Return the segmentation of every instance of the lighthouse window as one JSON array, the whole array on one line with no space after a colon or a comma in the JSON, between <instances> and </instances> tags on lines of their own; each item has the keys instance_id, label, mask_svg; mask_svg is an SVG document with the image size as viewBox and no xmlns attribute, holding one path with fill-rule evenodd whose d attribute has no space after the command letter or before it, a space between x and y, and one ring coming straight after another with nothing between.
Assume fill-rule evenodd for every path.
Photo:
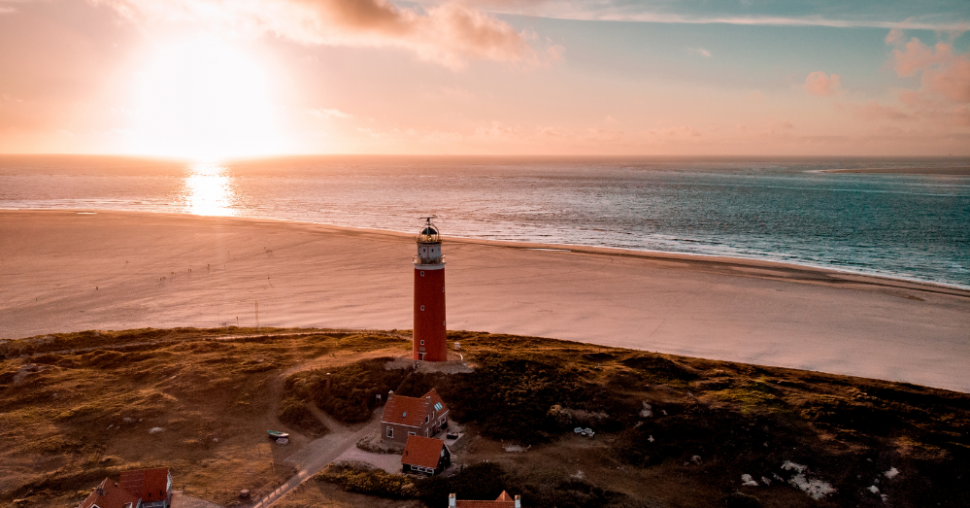
<instances>
[{"instance_id":1,"label":"lighthouse window","mask_svg":"<svg viewBox=\"0 0 970 508\"><path fill-rule=\"evenodd\" d=\"M424 277L423 276L425 275L425 272L424 271L420 271L420 276Z\"/></svg>"},{"instance_id":2,"label":"lighthouse window","mask_svg":"<svg viewBox=\"0 0 970 508\"><path fill-rule=\"evenodd\" d=\"M420 343L420 345L425 345L425 341L423 340L421 340Z\"/></svg>"},{"instance_id":3,"label":"lighthouse window","mask_svg":"<svg viewBox=\"0 0 970 508\"><path fill-rule=\"evenodd\" d=\"M420 310L423 311L425 310L425 306L421 305L423 306L420 306Z\"/></svg>"}]
</instances>

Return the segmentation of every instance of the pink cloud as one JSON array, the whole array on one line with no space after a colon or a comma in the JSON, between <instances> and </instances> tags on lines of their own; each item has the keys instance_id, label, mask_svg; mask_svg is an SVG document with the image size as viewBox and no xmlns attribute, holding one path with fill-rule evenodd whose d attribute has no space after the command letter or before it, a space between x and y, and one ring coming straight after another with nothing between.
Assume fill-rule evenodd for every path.
<instances>
[{"instance_id":1,"label":"pink cloud","mask_svg":"<svg viewBox=\"0 0 970 508\"><path fill-rule=\"evenodd\" d=\"M827 75L821 71L815 71L808 75L804 84L804 88L809 94L820 96L832 96L841 93L841 87L840 76L836 74Z\"/></svg>"},{"instance_id":2,"label":"pink cloud","mask_svg":"<svg viewBox=\"0 0 970 508\"><path fill-rule=\"evenodd\" d=\"M202 24L210 29L238 36L259 36L269 33L301 43L340 46L397 47L413 52L421 59L452 67L463 67L468 60L480 59L531 65L543 65L561 58L562 48L547 41L544 47L535 48L537 36L530 32L519 32L507 23L457 0L433 6L405 8L386 0L258 0L228 2L219 0L89 0L94 3L112 6L123 16L138 22L188 22Z\"/></svg>"},{"instance_id":3,"label":"pink cloud","mask_svg":"<svg viewBox=\"0 0 970 508\"><path fill-rule=\"evenodd\" d=\"M900 102L916 109L922 118L943 117L958 125L967 125L966 104L970 103L970 53L954 54L951 44L940 42L932 48L924 44L917 38L913 38L902 47L894 50L892 64L899 76L906 77L921 74L921 86L919 90L906 90L898 95ZM962 105L955 109L951 108L953 101Z\"/></svg>"},{"instance_id":4,"label":"pink cloud","mask_svg":"<svg viewBox=\"0 0 970 508\"><path fill-rule=\"evenodd\" d=\"M847 104L840 106L859 117L869 120L890 120L894 121L907 120L911 120L915 118L913 115L906 113L895 107L881 104L874 100L871 100L863 104Z\"/></svg>"}]
</instances>

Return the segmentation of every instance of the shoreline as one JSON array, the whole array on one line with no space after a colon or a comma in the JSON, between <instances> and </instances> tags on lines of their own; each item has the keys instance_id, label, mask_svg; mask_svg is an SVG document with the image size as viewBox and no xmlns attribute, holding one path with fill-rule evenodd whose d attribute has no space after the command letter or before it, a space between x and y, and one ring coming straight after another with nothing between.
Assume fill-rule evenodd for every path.
<instances>
[{"instance_id":1,"label":"shoreline","mask_svg":"<svg viewBox=\"0 0 970 508\"><path fill-rule=\"evenodd\" d=\"M768 261L474 239L446 238L448 328L551 338L671 354L905 382L970 393L970 378L964 366L970 362L970 291L935 285ZM193 327L254 326L257 302L261 327L410 329L413 317L413 234L280 220L110 211L79 215L86 210L0 211L0 330L0 337L10 339L81 330Z\"/></svg>"},{"instance_id":2,"label":"shoreline","mask_svg":"<svg viewBox=\"0 0 970 508\"><path fill-rule=\"evenodd\" d=\"M572 252L599 255L678 261L690 263L712 263L742 266L749 265L753 268L775 268L781 270L816 272L829 275L840 275L866 279L852 281L892 287L902 287L927 291L937 291L970 297L970 286L898 276L792 262L752 257L718 256L719 255L618 248L614 247L599 247L575 244L540 243L508 240L493 240L456 236L443 236L446 242L553 252ZM9 212L34 213L113 214L151 215L276 223L330 228L336 231L356 232L404 238L414 238L412 234L388 229L368 228L285 219L205 215L176 212L115 210L91 208L75 209L63 208L0 208L0 217ZM843 170L818 170L824 172L839 172Z\"/></svg>"}]
</instances>

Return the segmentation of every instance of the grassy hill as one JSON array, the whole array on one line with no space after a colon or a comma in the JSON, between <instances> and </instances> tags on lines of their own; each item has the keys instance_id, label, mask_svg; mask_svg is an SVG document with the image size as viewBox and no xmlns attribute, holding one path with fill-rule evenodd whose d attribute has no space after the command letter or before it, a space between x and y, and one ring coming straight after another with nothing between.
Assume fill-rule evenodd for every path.
<instances>
[{"instance_id":1,"label":"grassy hill","mask_svg":"<svg viewBox=\"0 0 970 508\"><path fill-rule=\"evenodd\" d=\"M452 416L476 436L457 458L469 467L457 477L416 482L408 500L380 500L381 506L446 506L447 492L458 492L461 498L494 498L503 489L522 494L526 507L658 506L963 506L970 493L970 395L903 384L602 347L556 340L472 332L451 332L448 339L461 341L465 360L475 367L471 373L449 374L384 369L385 362L410 350L409 333L292 329L280 330L224 328L85 332L0 342L0 506L74 506L102 478L133 467L171 466L178 490L222 504L235 502L240 488L266 494L295 473L284 460L329 431L314 412L321 410L347 425L366 420L377 404L374 395L392 389L403 395L419 395L434 386L452 409ZM280 501L283 508L336 502L332 484L314 482ZM292 444L280 448L265 437L268 428L291 431ZM574 434L575 426L594 428L593 440ZM527 449L522 454L505 451L508 443ZM338 495L349 506L362 501ZM745 474L758 486L742 486Z\"/></svg>"}]
</instances>

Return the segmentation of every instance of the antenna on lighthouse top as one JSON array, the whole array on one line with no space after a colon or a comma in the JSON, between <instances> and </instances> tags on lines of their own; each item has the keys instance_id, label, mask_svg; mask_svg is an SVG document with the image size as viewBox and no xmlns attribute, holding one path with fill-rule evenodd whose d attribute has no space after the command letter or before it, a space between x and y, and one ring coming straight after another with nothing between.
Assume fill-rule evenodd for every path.
<instances>
[{"instance_id":1,"label":"antenna on lighthouse top","mask_svg":"<svg viewBox=\"0 0 970 508\"><path fill-rule=\"evenodd\" d=\"M420 217L426 221L425 227L418 236L418 241L422 243L440 243L439 232L436 225L431 220L437 218L436 214L431 216Z\"/></svg>"}]
</instances>

